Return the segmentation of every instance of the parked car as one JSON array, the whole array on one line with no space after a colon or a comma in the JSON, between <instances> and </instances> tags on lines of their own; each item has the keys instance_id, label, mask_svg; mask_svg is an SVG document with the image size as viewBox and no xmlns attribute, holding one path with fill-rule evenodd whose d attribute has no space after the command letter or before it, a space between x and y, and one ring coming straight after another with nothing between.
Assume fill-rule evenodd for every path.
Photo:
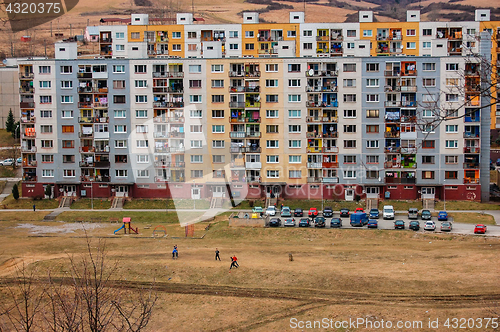
<instances>
[{"instance_id":1,"label":"parked car","mask_svg":"<svg viewBox=\"0 0 500 332\"><path fill-rule=\"evenodd\" d=\"M317 208L310 208L309 212L308 213L309 217L314 218L312 217L316 217L318 216L318 212Z\"/></svg>"},{"instance_id":2,"label":"parked car","mask_svg":"<svg viewBox=\"0 0 500 332\"><path fill-rule=\"evenodd\" d=\"M280 215L282 216L280 217L290 217L292 216L290 208L286 206L284 206L281 211Z\"/></svg>"},{"instance_id":3,"label":"parked car","mask_svg":"<svg viewBox=\"0 0 500 332\"><path fill-rule=\"evenodd\" d=\"M448 215L446 211L440 211L438 214L438 221L447 221L448 219Z\"/></svg>"},{"instance_id":4,"label":"parked car","mask_svg":"<svg viewBox=\"0 0 500 332\"><path fill-rule=\"evenodd\" d=\"M424 230L433 231L436 229L436 225L435 225L434 221L427 221L424 226Z\"/></svg>"},{"instance_id":5,"label":"parked car","mask_svg":"<svg viewBox=\"0 0 500 332\"><path fill-rule=\"evenodd\" d=\"M325 227L325 218L323 217L316 217L315 220L315 227Z\"/></svg>"},{"instance_id":6,"label":"parked car","mask_svg":"<svg viewBox=\"0 0 500 332\"><path fill-rule=\"evenodd\" d=\"M402 220L396 220L394 223L394 228L397 229L405 229L405 222Z\"/></svg>"},{"instance_id":7,"label":"parked car","mask_svg":"<svg viewBox=\"0 0 500 332\"><path fill-rule=\"evenodd\" d=\"M418 209L416 208L409 208L408 213L408 219L418 219Z\"/></svg>"},{"instance_id":8,"label":"parked car","mask_svg":"<svg viewBox=\"0 0 500 332\"><path fill-rule=\"evenodd\" d=\"M302 217L303 215L303 210L300 208L296 208L294 211L294 217Z\"/></svg>"},{"instance_id":9,"label":"parked car","mask_svg":"<svg viewBox=\"0 0 500 332\"><path fill-rule=\"evenodd\" d=\"M266 215L271 216L275 216L276 214L276 210L275 206L269 206L266 210Z\"/></svg>"},{"instance_id":10,"label":"parked car","mask_svg":"<svg viewBox=\"0 0 500 332\"><path fill-rule=\"evenodd\" d=\"M441 231L448 231L448 232L452 230L452 223L447 221L445 221L441 223Z\"/></svg>"},{"instance_id":11,"label":"parked car","mask_svg":"<svg viewBox=\"0 0 500 332\"><path fill-rule=\"evenodd\" d=\"M331 207L325 207L322 214L324 215L322 216L326 218L328 217L332 217L333 215L333 211Z\"/></svg>"},{"instance_id":12,"label":"parked car","mask_svg":"<svg viewBox=\"0 0 500 332\"><path fill-rule=\"evenodd\" d=\"M388 205L383 207L383 219L394 219L395 212L393 207L392 205Z\"/></svg>"},{"instance_id":13,"label":"parked car","mask_svg":"<svg viewBox=\"0 0 500 332\"><path fill-rule=\"evenodd\" d=\"M409 229L416 231L418 231L420 228L420 223L417 221L411 221L409 224Z\"/></svg>"},{"instance_id":14,"label":"parked car","mask_svg":"<svg viewBox=\"0 0 500 332\"><path fill-rule=\"evenodd\" d=\"M364 209L360 207L359 207L355 209L355 213L358 212L364 212Z\"/></svg>"},{"instance_id":15,"label":"parked car","mask_svg":"<svg viewBox=\"0 0 500 332\"><path fill-rule=\"evenodd\" d=\"M309 227L310 225L310 220L307 218L301 218L299 222L299 227Z\"/></svg>"},{"instance_id":16,"label":"parked car","mask_svg":"<svg viewBox=\"0 0 500 332\"><path fill-rule=\"evenodd\" d=\"M12 166L14 164L14 160L10 158L8 159L7 159L0 161L0 165L3 166Z\"/></svg>"},{"instance_id":17,"label":"parked car","mask_svg":"<svg viewBox=\"0 0 500 332\"><path fill-rule=\"evenodd\" d=\"M378 219L379 217L379 210L374 208L370 210L369 214L369 218L372 219Z\"/></svg>"},{"instance_id":18,"label":"parked car","mask_svg":"<svg viewBox=\"0 0 500 332\"><path fill-rule=\"evenodd\" d=\"M340 217L349 217L349 209L345 208L341 208L343 209L340 209Z\"/></svg>"},{"instance_id":19,"label":"parked car","mask_svg":"<svg viewBox=\"0 0 500 332\"><path fill-rule=\"evenodd\" d=\"M368 218L365 212L358 212L350 215L350 225L354 227L362 227L368 223Z\"/></svg>"},{"instance_id":20,"label":"parked car","mask_svg":"<svg viewBox=\"0 0 500 332\"><path fill-rule=\"evenodd\" d=\"M367 228L378 228L378 221L374 219L371 219L368 221Z\"/></svg>"},{"instance_id":21,"label":"parked car","mask_svg":"<svg viewBox=\"0 0 500 332\"><path fill-rule=\"evenodd\" d=\"M252 210L253 213L259 213L259 214L264 212L263 208L261 207L253 207Z\"/></svg>"},{"instance_id":22,"label":"parked car","mask_svg":"<svg viewBox=\"0 0 500 332\"><path fill-rule=\"evenodd\" d=\"M500 158L498 158L496 162L496 165L499 166L500 166Z\"/></svg>"},{"instance_id":23,"label":"parked car","mask_svg":"<svg viewBox=\"0 0 500 332\"><path fill-rule=\"evenodd\" d=\"M424 220L431 220L432 216L430 211L428 210L422 210L421 215L421 219Z\"/></svg>"},{"instance_id":24,"label":"parked car","mask_svg":"<svg viewBox=\"0 0 500 332\"><path fill-rule=\"evenodd\" d=\"M16 164L20 165L22 162L22 158L20 157L16 159Z\"/></svg>"},{"instance_id":25,"label":"parked car","mask_svg":"<svg viewBox=\"0 0 500 332\"><path fill-rule=\"evenodd\" d=\"M338 228L342 227L342 220L339 218L332 218L330 225L331 228Z\"/></svg>"},{"instance_id":26,"label":"parked car","mask_svg":"<svg viewBox=\"0 0 500 332\"><path fill-rule=\"evenodd\" d=\"M474 229L474 234L485 234L487 229L487 227L485 225L481 224L477 224Z\"/></svg>"},{"instance_id":27,"label":"parked car","mask_svg":"<svg viewBox=\"0 0 500 332\"><path fill-rule=\"evenodd\" d=\"M284 221L284 226L287 227L295 227L296 223L295 225L295 220L292 218L286 218Z\"/></svg>"},{"instance_id":28,"label":"parked car","mask_svg":"<svg viewBox=\"0 0 500 332\"><path fill-rule=\"evenodd\" d=\"M278 218L271 218L269 224L270 227L280 227L281 225L281 220Z\"/></svg>"}]
</instances>

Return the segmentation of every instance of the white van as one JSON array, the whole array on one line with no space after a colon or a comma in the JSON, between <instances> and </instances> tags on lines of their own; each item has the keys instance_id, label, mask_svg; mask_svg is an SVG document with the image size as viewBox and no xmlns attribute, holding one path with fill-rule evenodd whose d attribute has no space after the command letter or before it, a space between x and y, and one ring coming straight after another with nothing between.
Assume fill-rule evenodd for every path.
<instances>
[{"instance_id":1,"label":"white van","mask_svg":"<svg viewBox=\"0 0 500 332\"><path fill-rule=\"evenodd\" d=\"M393 206L389 205L383 207L383 219L394 219L395 213Z\"/></svg>"}]
</instances>

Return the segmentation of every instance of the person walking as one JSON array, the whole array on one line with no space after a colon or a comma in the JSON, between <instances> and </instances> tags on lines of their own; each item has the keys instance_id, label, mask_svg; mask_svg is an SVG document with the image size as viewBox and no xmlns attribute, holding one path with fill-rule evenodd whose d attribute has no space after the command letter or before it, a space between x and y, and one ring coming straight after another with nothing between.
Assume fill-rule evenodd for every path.
<instances>
[{"instance_id":1,"label":"person walking","mask_svg":"<svg viewBox=\"0 0 500 332\"><path fill-rule=\"evenodd\" d=\"M215 260L219 259L217 260L221 261L218 248L216 248L215 253Z\"/></svg>"},{"instance_id":2,"label":"person walking","mask_svg":"<svg viewBox=\"0 0 500 332\"><path fill-rule=\"evenodd\" d=\"M173 251L172 252L172 259L176 259L178 256L178 252L176 248L174 247Z\"/></svg>"},{"instance_id":3,"label":"person walking","mask_svg":"<svg viewBox=\"0 0 500 332\"><path fill-rule=\"evenodd\" d=\"M33 211L36 211L36 206L37 205L33 204Z\"/></svg>"},{"instance_id":4,"label":"person walking","mask_svg":"<svg viewBox=\"0 0 500 332\"><path fill-rule=\"evenodd\" d=\"M234 254L232 258L232 259L234 263L235 266L238 267L239 267L239 265L237 261L237 258Z\"/></svg>"},{"instance_id":5,"label":"person walking","mask_svg":"<svg viewBox=\"0 0 500 332\"><path fill-rule=\"evenodd\" d=\"M231 270L233 267L238 268L237 264L236 266L237 263L234 259L234 257L231 257L231 262L232 260L230 268Z\"/></svg>"},{"instance_id":6,"label":"person walking","mask_svg":"<svg viewBox=\"0 0 500 332\"><path fill-rule=\"evenodd\" d=\"M178 249L177 245L174 245L174 247L175 257L178 258Z\"/></svg>"}]
</instances>

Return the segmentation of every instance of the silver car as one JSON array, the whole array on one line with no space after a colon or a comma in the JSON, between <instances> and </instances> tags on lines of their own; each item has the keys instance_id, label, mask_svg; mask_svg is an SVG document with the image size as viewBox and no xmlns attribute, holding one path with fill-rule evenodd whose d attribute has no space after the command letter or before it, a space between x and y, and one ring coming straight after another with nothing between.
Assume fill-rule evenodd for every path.
<instances>
[{"instance_id":1,"label":"silver car","mask_svg":"<svg viewBox=\"0 0 500 332\"><path fill-rule=\"evenodd\" d=\"M452 223L447 221L441 223L441 231L448 231L448 232L452 230Z\"/></svg>"},{"instance_id":2,"label":"silver car","mask_svg":"<svg viewBox=\"0 0 500 332\"><path fill-rule=\"evenodd\" d=\"M424 226L424 230L434 231L436 229L436 225L435 225L434 221L427 221Z\"/></svg>"},{"instance_id":3,"label":"silver car","mask_svg":"<svg viewBox=\"0 0 500 332\"><path fill-rule=\"evenodd\" d=\"M296 224L294 219L292 218L286 218L284 222L284 226L287 227L295 227Z\"/></svg>"}]
</instances>

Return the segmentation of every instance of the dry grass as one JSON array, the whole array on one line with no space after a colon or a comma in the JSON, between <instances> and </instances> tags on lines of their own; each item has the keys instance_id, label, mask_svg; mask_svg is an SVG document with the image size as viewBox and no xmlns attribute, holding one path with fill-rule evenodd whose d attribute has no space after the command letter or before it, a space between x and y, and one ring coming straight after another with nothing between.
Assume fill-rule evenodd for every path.
<instances>
[{"instance_id":1,"label":"dry grass","mask_svg":"<svg viewBox=\"0 0 500 332\"><path fill-rule=\"evenodd\" d=\"M184 229L173 223L163 223L169 236L162 239L151 239L153 227L147 228L140 222L140 235L111 235L118 224L105 224L88 232L91 237L106 237L110 258L121 258L116 277L127 282L150 281L155 277L162 291L158 308L147 331L174 330L179 331L230 330L282 331L290 329L290 318L307 319L363 317L371 316L386 320L419 319L457 317L482 317L491 302L477 298L486 294L498 298L497 286L500 281L500 266L497 253L500 248L500 240L496 238L416 233L408 231L296 229L227 228L227 222L219 222L206 232L204 222L195 226L195 237L207 234L202 240L183 238ZM42 271L50 267L54 273L67 271L67 254L83 253L86 247L82 232L41 237L28 237L28 230L15 228L17 222L3 222L0 226L4 238L0 245L0 275L12 273L12 259L38 260L35 264ZM229 271L229 255L237 255L241 268ZM179 245L179 260L169 258L173 244ZM213 261L215 246L221 251L222 262ZM294 262L288 260L288 253L293 253ZM482 283L480 291L476 286L479 277ZM58 226L62 224L55 222L42 225Z\"/></svg>"},{"instance_id":2,"label":"dry grass","mask_svg":"<svg viewBox=\"0 0 500 332\"><path fill-rule=\"evenodd\" d=\"M478 224L492 225L496 225L496 223L493 216L487 214L475 213L450 213L448 216L453 217L454 223Z\"/></svg>"},{"instance_id":3,"label":"dry grass","mask_svg":"<svg viewBox=\"0 0 500 332\"><path fill-rule=\"evenodd\" d=\"M472 201L446 201L446 209L449 210L500 210L500 204L495 202L489 203L484 203ZM444 209L444 202L440 201L435 204L435 209L440 210Z\"/></svg>"}]
</instances>

